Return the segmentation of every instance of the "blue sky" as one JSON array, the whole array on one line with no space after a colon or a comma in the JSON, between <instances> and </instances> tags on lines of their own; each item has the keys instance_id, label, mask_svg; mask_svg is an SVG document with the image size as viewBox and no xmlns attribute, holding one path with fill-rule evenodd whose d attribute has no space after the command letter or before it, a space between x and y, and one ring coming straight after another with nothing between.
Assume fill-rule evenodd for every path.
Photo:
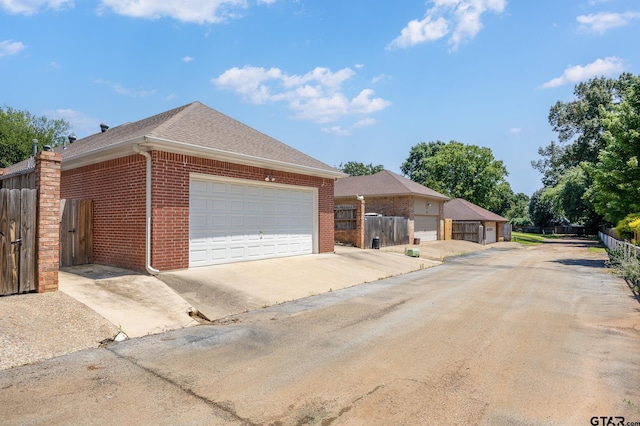
<instances>
[{"instance_id":1,"label":"blue sky","mask_svg":"<svg viewBox=\"0 0 640 426\"><path fill-rule=\"evenodd\" d=\"M596 76L618 77L622 71L640 75L640 3L636 0L400 0L179 0L0 0L0 104L40 115L69 120L78 138L97 132L101 121L115 126L159 113L197 100L332 166L349 161L378 164L398 173L412 146L420 142L453 140L491 148L495 157L505 163L513 191L529 194L541 187L539 174L530 167L538 149L556 138L547 120L550 107L558 101L571 101L575 84Z\"/></svg>"}]
</instances>

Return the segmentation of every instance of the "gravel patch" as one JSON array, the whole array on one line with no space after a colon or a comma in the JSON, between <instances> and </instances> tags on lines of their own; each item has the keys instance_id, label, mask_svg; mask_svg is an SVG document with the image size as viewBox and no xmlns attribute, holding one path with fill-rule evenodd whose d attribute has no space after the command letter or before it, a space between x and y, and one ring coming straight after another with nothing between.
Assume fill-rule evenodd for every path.
<instances>
[{"instance_id":1,"label":"gravel patch","mask_svg":"<svg viewBox=\"0 0 640 426\"><path fill-rule=\"evenodd\" d=\"M118 328L86 306L61 291L39 294L35 293L0 297L0 370L32 363L85 349L98 347L103 340L113 339L118 332Z\"/></svg>"}]
</instances>

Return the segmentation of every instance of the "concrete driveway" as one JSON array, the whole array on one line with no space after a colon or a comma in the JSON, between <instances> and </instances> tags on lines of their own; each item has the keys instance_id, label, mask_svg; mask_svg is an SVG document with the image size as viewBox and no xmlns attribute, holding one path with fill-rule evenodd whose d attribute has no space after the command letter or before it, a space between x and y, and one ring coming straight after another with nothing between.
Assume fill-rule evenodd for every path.
<instances>
[{"instance_id":1,"label":"concrete driveway","mask_svg":"<svg viewBox=\"0 0 640 426\"><path fill-rule=\"evenodd\" d=\"M435 241L419 245L421 257L409 257L404 254L405 246L386 247L379 250L363 250L351 247L336 246L335 253L317 254L220 265L176 271L162 272L156 277L102 265L86 265L64 269L59 276L60 290L86 305L114 324L129 337L137 337L197 325L199 318L192 315L196 311L209 321L219 320L227 316L257 309L411 272L440 264L443 257L512 244L504 243L485 246L463 241Z\"/></svg>"}]
</instances>

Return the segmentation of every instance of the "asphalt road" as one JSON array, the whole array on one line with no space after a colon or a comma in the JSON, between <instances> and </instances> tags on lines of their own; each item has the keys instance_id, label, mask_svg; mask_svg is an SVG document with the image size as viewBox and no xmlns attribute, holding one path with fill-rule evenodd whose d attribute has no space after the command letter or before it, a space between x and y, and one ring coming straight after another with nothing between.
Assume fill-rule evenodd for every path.
<instances>
[{"instance_id":1,"label":"asphalt road","mask_svg":"<svg viewBox=\"0 0 640 426\"><path fill-rule=\"evenodd\" d=\"M3 424L225 424L322 425L459 424L590 425L593 417L624 417L626 422L640 422L640 305L625 282L604 269L605 255L588 251L588 242L563 240L533 248L486 251L450 260L441 266L239 315L222 324L200 326L123 342L106 348L87 350L32 365L0 371L0 404Z\"/></svg>"}]
</instances>

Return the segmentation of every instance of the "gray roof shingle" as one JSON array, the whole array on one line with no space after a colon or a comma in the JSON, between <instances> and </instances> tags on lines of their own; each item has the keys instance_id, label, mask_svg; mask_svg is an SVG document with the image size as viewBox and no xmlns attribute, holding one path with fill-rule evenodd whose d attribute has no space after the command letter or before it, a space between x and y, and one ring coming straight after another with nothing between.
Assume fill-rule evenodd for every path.
<instances>
[{"instance_id":1,"label":"gray roof shingle","mask_svg":"<svg viewBox=\"0 0 640 426\"><path fill-rule=\"evenodd\" d=\"M199 102L194 102L135 122L123 124L78 140L72 144L67 144L64 151L60 145L53 150L62 153L62 160L76 158L123 143L146 137L185 144L215 151L220 151L309 168L339 175L339 171L332 167L209 107ZM6 174L15 173L25 169L26 161L12 166L7 170Z\"/></svg>"},{"instance_id":2,"label":"gray roof shingle","mask_svg":"<svg viewBox=\"0 0 640 426\"><path fill-rule=\"evenodd\" d=\"M427 187L388 170L384 170L373 175L348 177L336 180L334 187L334 197L346 197L359 195L368 196L383 196L416 195L445 200L450 198Z\"/></svg>"},{"instance_id":3,"label":"gray roof shingle","mask_svg":"<svg viewBox=\"0 0 640 426\"><path fill-rule=\"evenodd\" d=\"M508 219L507 219L468 201L460 198L456 198L449 201L444 204L444 217L462 221L477 221L508 222Z\"/></svg>"}]
</instances>

